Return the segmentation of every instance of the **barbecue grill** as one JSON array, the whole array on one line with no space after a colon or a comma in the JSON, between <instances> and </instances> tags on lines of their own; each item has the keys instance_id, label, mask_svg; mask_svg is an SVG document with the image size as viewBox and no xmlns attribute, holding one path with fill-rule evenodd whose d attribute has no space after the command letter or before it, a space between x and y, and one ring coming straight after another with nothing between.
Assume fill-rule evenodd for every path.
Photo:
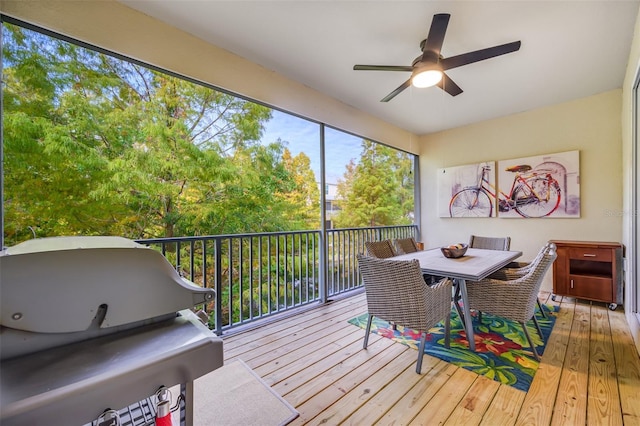
<instances>
[{"instance_id":1,"label":"barbecue grill","mask_svg":"<svg viewBox=\"0 0 640 426\"><path fill-rule=\"evenodd\" d=\"M195 306L208 303L216 297L214 290L201 288L181 277L161 253L127 239L116 237L54 237L27 241L0 252L0 422L3 426L18 425L81 425L94 420L106 409L117 409L147 398L163 386L183 385L186 399L185 417L187 425L192 423L193 397L193 380L223 365L223 341L211 332L190 309Z\"/></svg>"}]
</instances>

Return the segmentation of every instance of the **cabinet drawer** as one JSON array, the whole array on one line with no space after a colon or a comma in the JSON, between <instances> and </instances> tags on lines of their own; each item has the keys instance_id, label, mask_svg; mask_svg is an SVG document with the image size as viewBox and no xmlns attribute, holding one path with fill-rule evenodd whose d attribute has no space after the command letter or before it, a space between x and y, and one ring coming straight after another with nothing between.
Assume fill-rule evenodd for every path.
<instances>
[{"instance_id":1,"label":"cabinet drawer","mask_svg":"<svg viewBox=\"0 0 640 426\"><path fill-rule=\"evenodd\" d=\"M590 248L569 248L569 258L571 259L588 260L593 261L612 262L612 250L608 249Z\"/></svg>"},{"instance_id":2,"label":"cabinet drawer","mask_svg":"<svg viewBox=\"0 0 640 426\"><path fill-rule=\"evenodd\" d=\"M591 277L580 275L569 275L569 283L568 294L575 297L606 302L615 302L613 295L613 280L609 278L595 277Z\"/></svg>"}]
</instances>

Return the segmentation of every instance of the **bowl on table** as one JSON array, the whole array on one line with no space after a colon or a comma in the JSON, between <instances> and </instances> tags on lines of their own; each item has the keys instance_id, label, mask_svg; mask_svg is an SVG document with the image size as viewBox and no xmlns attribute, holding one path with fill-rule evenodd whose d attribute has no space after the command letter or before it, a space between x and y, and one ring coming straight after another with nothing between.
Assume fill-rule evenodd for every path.
<instances>
[{"instance_id":1,"label":"bowl on table","mask_svg":"<svg viewBox=\"0 0 640 426\"><path fill-rule=\"evenodd\" d=\"M458 258L464 256L468 248L468 244L459 243L457 244L453 244L445 247L441 247L442 254L448 258Z\"/></svg>"}]
</instances>

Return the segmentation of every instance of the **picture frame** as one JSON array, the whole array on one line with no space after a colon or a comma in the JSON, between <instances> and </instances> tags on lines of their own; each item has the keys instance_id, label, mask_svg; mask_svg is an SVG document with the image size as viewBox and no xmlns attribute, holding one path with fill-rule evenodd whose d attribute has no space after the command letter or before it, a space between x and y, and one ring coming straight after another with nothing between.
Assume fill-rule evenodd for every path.
<instances>
[{"instance_id":1,"label":"picture frame","mask_svg":"<svg viewBox=\"0 0 640 426\"><path fill-rule=\"evenodd\" d=\"M580 185L579 150L556 153L498 161L498 181L499 185L498 206L498 216L504 218L580 218Z\"/></svg>"},{"instance_id":2,"label":"picture frame","mask_svg":"<svg viewBox=\"0 0 640 426\"><path fill-rule=\"evenodd\" d=\"M467 217L477 218L482 217L496 217L495 199L496 187L495 161L484 162L438 169L437 173L438 191L438 211L439 217L450 217L454 218Z\"/></svg>"}]
</instances>

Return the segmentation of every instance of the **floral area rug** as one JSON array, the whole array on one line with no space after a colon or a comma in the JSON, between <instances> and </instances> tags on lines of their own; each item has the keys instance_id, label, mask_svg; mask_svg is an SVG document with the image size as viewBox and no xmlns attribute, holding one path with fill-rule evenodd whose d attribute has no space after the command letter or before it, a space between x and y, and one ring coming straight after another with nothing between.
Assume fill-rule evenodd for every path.
<instances>
[{"instance_id":1,"label":"floral area rug","mask_svg":"<svg viewBox=\"0 0 640 426\"><path fill-rule=\"evenodd\" d=\"M469 351L467 337L460 319L456 311L452 308L451 319L451 334L450 349L445 348L444 322L429 330L426 342L425 353L501 383L509 385L526 392L529 388L539 364L535 359L520 324L500 317L483 313L481 325L473 312L474 336L476 352ZM420 342L420 336L417 331L398 326L394 331L389 323L374 317L371 332L409 346L417 350ZM538 311L536 315L544 337L544 342L539 336L533 321L528 321L527 330L533 340L539 355L543 354L547 341L555 323L558 308L551 305L542 305L548 317L544 319ZM368 313L347 321L366 330Z\"/></svg>"}]
</instances>

